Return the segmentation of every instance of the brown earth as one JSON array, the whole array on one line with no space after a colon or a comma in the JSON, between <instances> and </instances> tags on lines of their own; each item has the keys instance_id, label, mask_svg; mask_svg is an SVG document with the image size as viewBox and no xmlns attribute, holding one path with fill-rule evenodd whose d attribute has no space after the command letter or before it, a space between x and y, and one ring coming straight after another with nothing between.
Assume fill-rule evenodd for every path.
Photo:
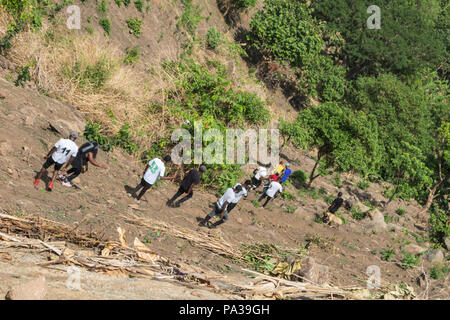
<instances>
[{"instance_id":1,"label":"brown earth","mask_svg":"<svg viewBox=\"0 0 450 320\"><path fill-rule=\"evenodd\" d=\"M414 226L413 214L420 207L413 201L393 201L383 212L384 216L390 216L392 221L387 230L375 232L363 229L369 218L358 221L353 219L348 211L341 209L339 214L347 218L348 222L336 229L314 221L314 216L328 208L324 198L342 189L345 198L355 195L362 202L367 200L378 206L386 200L382 195L383 186L373 183L365 192L356 187L359 178L349 175L341 176L342 187L338 188L331 181L330 177L317 179L313 185L318 191L314 196L292 186L286 189L297 199L287 201L278 198L265 209L255 207L251 202L259 197L253 193L232 212L229 221L214 231L197 226L197 220L208 214L217 198L210 190L197 189L192 199L180 208L173 209L165 207L165 202L178 188L172 182L161 182L146 194L140 207L126 195L125 186L133 187L138 183L143 167L138 161L118 150L108 153L100 152L98 161L108 165L108 172L91 166L88 172L80 177L79 189L68 189L57 183L52 192L46 191L42 181L38 189L32 188L33 178L42 165L43 158L52 144L72 130L82 131L85 118L70 106L41 95L30 89L19 88L0 78L0 94L6 98L0 100L0 178L4 185L0 192L1 208L3 212L20 217L28 215L39 216L73 226L86 233L105 239L117 240L117 227L125 228L127 242L131 243L135 236L145 242L153 251L174 261L230 276L235 275L245 279L246 273L240 268L248 266L244 263L237 263L200 247L193 243L164 232L159 233L151 228L144 228L128 223L124 217L147 217L197 233L208 233L231 244L237 251L241 244L264 242L287 248L299 249L307 244L306 238L315 237L308 249L308 255L314 257L319 263L329 267L329 283L340 288L355 287L365 287L367 278L366 271L368 266L377 264L381 269L382 285L405 283L413 286L418 297L428 289L428 298L444 299L449 297L448 279L432 280L427 288L418 285L417 278L431 266L423 256L418 267L407 270L400 269L399 262L402 257L399 250L417 242L411 233L419 234L423 232ZM0 256L3 279L0 283L0 294L6 293L8 287L22 279L34 279L36 275L47 275L50 289L48 297L74 299L91 297L69 292L59 295L61 284L56 284L60 276L40 267L25 263L26 255L13 264ZM161 294L147 295L141 291L141 282L132 294L128 289L115 294L100 290L104 276L93 275L92 290L99 290L94 296L107 299L162 298L177 299L218 298L202 291L197 298L191 291L149 280L142 288L152 287L161 289ZM300 169L308 172L314 164L310 157L287 150L284 155L292 164L293 170ZM396 253L391 262L381 260L380 250L392 246ZM406 209L406 213L399 218L394 211L400 206ZM416 243L425 250L429 243ZM113 279L108 281L108 286L116 287ZM6 232L0 224L0 232ZM117 288L125 285L122 281ZM76 142L80 144L84 141L80 139Z\"/></svg>"}]
</instances>

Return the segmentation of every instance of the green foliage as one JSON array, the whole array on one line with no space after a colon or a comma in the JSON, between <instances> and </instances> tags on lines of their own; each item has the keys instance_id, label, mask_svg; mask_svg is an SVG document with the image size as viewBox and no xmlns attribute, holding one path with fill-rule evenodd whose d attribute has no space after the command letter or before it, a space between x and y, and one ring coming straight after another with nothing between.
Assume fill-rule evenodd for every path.
<instances>
[{"instance_id":1,"label":"green foliage","mask_svg":"<svg viewBox=\"0 0 450 320\"><path fill-rule=\"evenodd\" d=\"M139 61L140 55L140 51L138 46L131 48L126 48L126 51L127 55L124 59L124 63L126 64L133 65L138 63Z\"/></svg>"},{"instance_id":2,"label":"green foliage","mask_svg":"<svg viewBox=\"0 0 450 320\"><path fill-rule=\"evenodd\" d=\"M111 30L111 23L109 19L110 18L104 17L99 20L99 24L103 29L106 35L109 35Z\"/></svg>"},{"instance_id":3,"label":"green foliage","mask_svg":"<svg viewBox=\"0 0 450 320\"><path fill-rule=\"evenodd\" d=\"M296 209L296 207L294 206L286 206L285 209L287 213L294 213Z\"/></svg>"},{"instance_id":4,"label":"green foliage","mask_svg":"<svg viewBox=\"0 0 450 320\"><path fill-rule=\"evenodd\" d=\"M209 28L206 37L206 41L209 48L214 49L216 48L222 43L223 39L223 35L220 31L219 32L215 26Z\"/></svg>"},{"instance_id":5,"label":"green foliage","mask_svg":"<svg viewBox=\"0 0 450 320\"><path fill-rule=\"evenodd\" d=\"M299 186L301 186L305 184L308 178L307 174L303 171L301 170L297 170L293 172L290 177L291 179L294 183L294 185Z\"/></svg>"},{"instance_id":6,"label":"green foliage","mask_svg":"<svg viewBox=\"0 0 450 320\"><path fill-rule=\"evenodd\" d=\"M418 255L414 255L407 252L403 252L403 257L401 261L401 268L407 270L405 269L410 269L418 265L420 261L420 254Z\"/></svg>"},{"instance_id":7,"label":"green foliage","mask_svg":"<svg viewBox=\"0 0 450 320\"><path fill-rule=\"evenodd\" d=\"M102 13L103 14L107 12L107 0L101 0L101 2L99 6L98 7L98 12Z\"/></svg>"},{"instance_id":8,"label":"green foliage","mask_svg":"<svg viewBox=\"0 0 450 320\"><path fill-rule=\"evenodd\" d=\"M330 182L334 184L335 186L339 187L339 188L343 186L340 176L340 174L339 176L338 174L333 177L335 178L330 179Z\"/></svg>"},{"instance_id":9,"label":"green foliage","mask_svg":"<svg viewBox=\"0 0 450 320\"><path fill-rule=\"evenodd\" d=\"M42 4L37 0L0 0L0 6L4 8L6 12L10 14L14 20L13 25L31 25L33 28L38 29L42 26L41 8L43 4Z\"/></svg>"},{"instance_id":10,"label":"green foliage","mask_svg":"<svg viewBox=\"0 0 450 320\"><path fill-rule=\"evenodd\" d=\"M232 0L232 2L233 6L239 9L244 10L242 9L247 9L256 5L257 0Z\"/></svg>"},{"instance_id":11,"label":"green foliage","mask_svg":"<svg viewBox=\"0 0 450 320\"><path fill-rule=\"evenodd\" d=\"M442 1L442 8L437 0L382 0L375 2L368 0L338 0L334 1L312 1L313 16L326 22L330 33L341 32L344 41L338 58L346 60L351 69L350 75L369 74L379 74L385 70L394 72L398 74L410 75L426 67L434 68L440 64L444 64L448 55L445 44L448 43L448 26L448 7ZM370 15L366 12L368 7L376 3L381 9L381 28L377 30L368 29L366 22Z\"/></svg>"},{"instance_id":12,"label":"green foliage","mask_svg":"<svg viewBox=\"0 0 450 320\"><path fill-rule=\"evenodd\" d=\"M169 147L170 142L168 139L164 138L160 138L159 140L152 144L151 148L147 150L144 151L145 161L146 162L147 162L154 158L158 157L162 157L166 152L168 145Z\"/></svg>"},{"instance_id":13,"label":"green foliage","mask_svg":"<svg viewBox=\"0 0 450 320\"><path fill-rule=\"evenodd\" d=\"M241 178L243 173L239 165L212 164L214 165L209 165L207 172L203 174L202 178L203 182L203 186L207 188L214 188L219 189L219 193L223 194L227 189L234 186Z\"/></svg>"},{"instance_id":14,"label":"green foliage","mask_svg":"<svg viewBox=\"0 0 450 320\"><path fill-rule=\"evenodd\" d=\"M128 7L131 2L131 0L122 0L122 4L123 3L125 7Z\"/></svg>"},{"instance_id":15,"label":"green foliage","mask_svg":"<svg viewBox=\"0 0 450 320\"><path fill-rule=\"evenodd\" d=\"M144 4L145 3L141 0L138 0L134 1L134 4L136 8L139 12L143 12L142 11Z\"/></svg>"},{"instance_id":16,"label":"green foliage","mask_svg":"<svg viewBox=\"0 0 450 320\"><path fill-rule=\"evenodd\" d=\"M359 181L357 185L358 187L359 188L363 190L365 190L370 186L370 182L365 180L360 180L362 181Z\"/></svg>"},{"instance_id":17,"label":"green foliage","mask_svg":"<svg viewBox=\"0 0 450 320\"><path fill-rule=\"evenodd\" d=\"M383 248L380 253L381 253L381 258L384 262L385 261L391 262L392 257L395 255L395 250L393 248L389 247L385 248Z\"/></svg>"},{"instance_id":18,"label":"green foliage","mask_svg":"<svg viewBox=\"0 0 450 320\"><path fill-rule=\"evenodd\" d=\"M76 80L77 84L81 89L86 90L98 89L102 88L110 77L112 73L115 66L115 62L104 56L98 59L93 65L89 64L84 60L80 56L80 60L76 61L73 66L67 66L63 74L67 77Z\"/></svg>"},{"instance_id":19,"label":"green foliage","mask_svg":"<svg viewBox=\"0 0 450 320\"><path fill-rule=\"evenodd\" d=\"M437 243L444 244L445 237L450 236L450 226L448 213L443 210L438 209L436 205L431 212L429 221L430 231L429 230L431 241ZM448 209L448 199L446 202Z\"/></svg>"},{"instance_id":20,"label":"green foliage","mask_svg":"<svg viewBox=\"0 0 450 320\"><path fill-rule=\"evenodd\" d=\"M296 199L294 195L291 193L287 191L283 191L285 192L280 193L280 197L284 200L291 201L289 200L294 200Z\"/></svg>"},{"instance_id":21,"label":"green foliage","mask_svg":"<svg viewBox=\"0 0 450 320\"><path fill-rule=\"evenodd\" d=\"M404 215L406 212L406 210L401 207L399 207L398 209L397 207L396 213L400 216Z\"/></svg>"},{"instance_id":22,"label":"green foliage","mask_svg":"<svg viewBox=\"0 0 450 320\"><path fill-rule=\"evenodd\" d=\"M124 124L116 135L114 142L115 145L120 147L130 154L131 154L140 150L138 146L131 136L130 129L128 124Z\"/></svg>"},{"instance_id":23,"label":"green foliage","mask_svg":"<svg viewBox=\"0 0 450 320\"><path fill-rule=\"evenodd\" d=\"M448 264L442 263L438 264L435 264L430 267L430 277L434 279L438 279L445 278L450 271Z\"/></svg>"},{"instance_id":24,"label":"green foliage","mask_svg":"<svg viewBox=\"0 0 450 320\"><path fill-rule=\"evenodd\" d=\"M262 51L266 52L272 57L283 61L286 60L294 66L301 67L310 60L317 56L322 49L324 42L320 36L321 27L311 16L310 9L304 4L299 1L281 0L265 0L263 9L257 12L253 17L250 24L251 31L248 37L255 47Z\"/></svg>"},{"instance_id":25,"label":"green foliage","mask_svg":"<svg viewBox=\"0 0 450 320\"><path fill-rule=\"evenodd\" d=\"M141 20L138 18L130 18L126 20L126 23L132 34L139 38L142 32L141 25L142 27L142 20Z\"/></svg>"},{"instance_id":26,"label":"green foliage","mask_svg":"<svg viewBox=\"0 0 450 320\"><path fill-rule=\"evenodd\" d=\"M181 0L185 8L185 9L177 24L177 28L186 30L188 34L195 38L195 33L199 22L205 18L201 14L202 10L201 6L197 4L193 6L193 0Z\"/></svg>"},{"instance_id":27,"label":"green foliage","mask_svg":"<svg viewBox=\"0 0 450 320\"><path fill-rule=\"evenodd\" d=\"M255 208L257 208L261 206L261 203L257 200L253 200L252 203L253 204Z\"/></svg>"},{"instance_id":28,"label":"green foliage","mask_svg":"<svg viewBox=\"0 0 450 320\"><path fill-rule=\"evenodd\" d=\"M36 65L35 64L34 62L30 62L23 67L19 68L17 79L15 81L15 85L18 86L20 85L23 89L24 86L24 83L30 81L31 79L29 68L32 66Z\"/></svg>"},{"instance_id":29,"label":"green foliage","mask_svg":"<svg viewBox=\"0 0 450 320\"><path fill-rule=\"evenodd\" d=\"M351 213L352 217L356 220L360 220L364 218L365 217L365 213L361 211L360 207L358 206L353 206L351 209Z\"/></svg>"},{"instance_id":30,"label":"green foliage","mask_svg":"<svg viewBox=\"0 0 450 320\"><path fill-rule=\"evenodd\" d=\"M84 29L85 27L86 33L87 31L89 35L91 35L95 32L94 31L93 27L89 26L85 26Z\"/></svg>"},{"instance_id":31,"label":"green foliage","mask_svg":"<svg viewBox=\"0 0 450 320\"><path fill-rule=\"evenodd\" d=\"M88 120L85 127L84 133L84 137L89 141L96 141L99 145L105 152L112 151L114 147L114 144L112 140L106 135L102 133L101 124L99 123L94 123Z\"/></svg>"},{"instance_id":32,"label":"green foliage","mask_svg":"<svg viewBox=\"0 0 450 320\"><path fill-rule=\"evenodd\" d=\"M114 1L118 7L121 7L122 3L123 5L123 0L114 0Z\"/></svg>"}]
</instances>

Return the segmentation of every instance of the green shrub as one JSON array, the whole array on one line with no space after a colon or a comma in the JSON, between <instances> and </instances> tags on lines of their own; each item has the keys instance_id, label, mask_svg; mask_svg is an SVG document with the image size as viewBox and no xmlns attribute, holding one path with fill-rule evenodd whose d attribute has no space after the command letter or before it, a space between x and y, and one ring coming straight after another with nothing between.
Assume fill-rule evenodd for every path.
<instances>
[{"instance_id":1,"label":"green shrub","mask_svg":"<svg viewBox=\"0 0 450 320\"><path fill-rule=\"evenodd\" d=\"M209 28L206 37L206 41L209 48L214 49L218 47L221 43L223 39L223 35L220 31L219 32L215 26Z\"/></svg>"},{"instance_id":2,"label":"green shrub","mask_svg":"<svg viewBox=\"0 0 450 320\"><path fill-rule=\"evenodd\" d=\"M101 124L99 123L94 123L90 121L87 121L84 132L84 137L89 141L96 141L104 152L112 151L114 147L114 144L112 140L101 132Z\"/></svg>"},{"instance_id":3,"label":"green shrub","mask_svg":"<svg viewBox=\"0 0 450 320\"><path fill-rule=\"evenodd\" d=\"M357 185L358 187L359 188L363 190L365 190L370 186L370 182L364 180L360 180L362 181L359 181Z\"/></svg>"},{"instance_id":4,"label":"green shrub","mask_svg":"<svg viewBox=\"0 0 450 320\"><path fill-rule=\"evenodd\" d=\"M98 11L103 14L107 12L107 0L101 0L101 2L98 8Z\"/></svg>"},{"instance_id":5,"label":"green shrub","mask_svg":"<svg viewBox=\"0 0 450 320\"><path fill-rule=\"evenodd\" d=\"M294 213L296 209L296 207L294 206L286 206L285 209L287 213Z\"/></svg>"},{"instance_id":6,"label":"green shrub","mask_svg":"<svg viewBox=\"0 0 450 320\"><path fill-rule=\"evenodd\" d=\"M300 170L297 170L292 173L291 178L294 182L294 184L301 185L305 184L308 179L308 177L306 173L304 171Z\"/></svg>"},{"instance_id":7,"label":"green shrub","mask_svg":"<svg viewBox=\"0 0 450 320\"><path fill-rule=\"evenodd\" d=\"M130 129L129 125L125 123L116 135L115 140L115 144L123 149L128 153L130 154L139 151L139 147L138 146L131 136Z\"/></svg>"},{"instance_id":8,"label":"green shrub","mask_svg":"<svg viewBox=\"0 0 450 320\"><path fill-rule=\"evenodd\" d=\"M360 207L359 206L355 206L351 208L351 213L352 217L356 220L360 220L364 218L365 217L365 213L361 211Z\"/></svg>"},{"instance_id":9,"label":"green shrub","mask_svg":"<svg viewBox=\"0 0 450 320\"><path fill-rule=\"evenodd\" d=\"M127 55L124 59L124 63L129 65L136 64L138 63L140 56L140 51L138 46L137 46L130 49L131 48L126 48L126 51Z\"/></svg>"},{"instance_id":10,"label":"green shrub","mask_svg":"<svg viewBox=\"0 0 450 320\"><path fill-rule=\"evenodd\" d=\"M130 18L126 20L126 22L128 27L132 33L134 35L139 38L142 32L141 28L142 24L142 22L140 19L136 18Z\"/></svg>"},{"instance_id":11,"label":"green shrub","mask_svg":"<svg viewBox=\"0 0 450 320\"><path fill-rule=\"evenodd\" d=\"M439 264L435 264L431 266L430 271L430 277L434 279L438 279L445 278L450 271L449 265L445 263L441 263Z\"/></svg>"},{"instance_id":12,"label":"green shrub","mask_svg":"<svg viewBox=\"0 0 450 320\"><path fill-rule=\"evenodd\" d=\"M201 15L202 9L199 4L193 5L193 0L181 0L185 8L185 9L177 24L177 28L186 30L194 38L197 26L200 21L205 18Z\"/></svg>"},{"instance_id":13,"label":"green shrub","mask_svg":"<svg viewBox=\"0 0 450 320\"><path fill-rule=\"evenodd\" d=\"M254 7L256 4L257 0L232 0L233 6L239 9L246 9L252 7Z\"/></svg>"},{"instance_id":14,"label":"green shrub","mask_svg":"<svg viewBox=\"0 0 450 320\"><path fill-rule=\"evenodd\" d=\"M23 89L24 86L24 83L30 81L31 79L31 77L29 69L30 67L35 65L35 63L34 62L30 62L23 67L19 68L17 79L15 81L15 85L18 86L20 85Z\"/></svg>"},{"instance_id":15,"label":"green shrub","mask_svg":"<svg viewBox=\"0 0 450 320\"><path fill-rule=\"evenodd\" d=\"M114 0L114 1L118 7L121 7L122 3L123 5L123 0Z\"/></svg>"},{"instance_id":16,"label":"green shrub","mask_svg":"<svg viewBox=\"0 0 450 320\"><path fill-rule=\"evenodd\" d=\"M418 265L420 261L420 255L414 255L407 252L403 252L403 258L401 261L401 268L407 270L405 269L410 269Z\"/></svg>"},{"instance_id":17,"label":"green shrub","mask_svg":"<svg viewBox=\"0 0 450 320\"><path fill-rule=\"evenodd\" d=\"M294 195L287 191L283 191L285 192L280 193L280 197L284 200L294 200L296 199Z\"/></svg>"},{"instance_id":18,"label":"green shrub","mask_svg":"<svg viewBox=\"0 0 450 320\"><path fill-rule=\"evenodd\" d=\"M257 208L261 206L261 203L257 200L253 200L252 203L253 204L255 208Z\"/></svg>"},{"instance_id":19,"label":"green shrub","mask_svg":"<svg viewBox=\"0 0 450 320\"><path fill-rule=\"evenodd\" d=\"M429 230L431 242L442 244L443 246L445 237L450 236L450 228L449 217L444 210L441 210L433 208L432 212L431 212L429 221L430 231Z\"/></svg>"},{"instance_id":20,"label":"green shrub","mask_svg":"<svg viewBox=\"0 0 450 320\"><path fill-rule=\"evenodd\" d=\"M404 215L406 212L406 210L401 207L399 207L396 211L396 213L400 216Z\"/></svg>"},{"instance_id":21,"label":"green shrub","mask_svg":"<svg viewBox=\"0 0 450 320\"><path fill-rule=\"evenodd\" d=\"M385 261L391 262L392 257L395 255L395 250L390 247L388 247L381 250L381 258L384 262Z\"/></svg>"},{"instance_id":22,"label":"green shrub","mask_svg":"<svg viewBox=\"0 0 450 320\"><path fill-rule=\"evenodd\" d=\"M94 31L93 27L89 26L85 26L86 33L87 32L89 32L87 33L91 35L95 32Z\"/></svg>"},{"instance_id":23,"label":"green shrub","mask_svg":"<svg viewBox=\"0 0 450 320\"><path fill-rule=\"evenodd\" d=\"M145 3L141 0L138 0L134 1L134 4L136 8L139 12L143 12L142 11L144 4Z\"/></svg>"},{"instance_id":24,"label":"green shrub","mask_svg":"<svg viewBox=\"0 0 450 320\"><path fill-rule=\"evenodd\" d=\"M105 17L107 18L101 18L99 21L100 27L101 25L106 35L109 35L111 30L111 23L109 19L109 18Z\"/></svg>"},{"instance_id":25,"label":"green shrub","mask_svg":"<svg viewBox=\"0 0 450 320\"><path fill-rule=\"evenodd\" d=\"M76 61L73 67L67 67L64 73L68 78L72 78L76 80L79 87L83 89L88 90L91 88L96 89L102 88L110 77L112 73L114 66L114 62L110 60L106 57L101 57L92 65L84 64L82 60Z\"/></svg>"}]
</instances>

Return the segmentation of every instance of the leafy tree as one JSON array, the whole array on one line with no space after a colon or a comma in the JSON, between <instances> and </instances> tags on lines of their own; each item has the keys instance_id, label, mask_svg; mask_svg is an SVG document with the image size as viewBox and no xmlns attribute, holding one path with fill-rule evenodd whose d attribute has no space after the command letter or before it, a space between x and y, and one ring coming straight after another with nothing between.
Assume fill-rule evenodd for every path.
<instances>
[{"instance_id":1,"label":"leafy tree","mask_svg":"<svg viewBox=\"0 0 450 320\"><path fill-rule=\"evenodd\" d=\"M281 134L289 139L300 148L305 149L317 148L318 152L317 160L309 178L309 187L314 179L325 172L329 168L335 168L339 171L344 171L355 170L360 172L365 175L376 171L379 161L378 138L377 126L375 121L367 116L364 112L355 112L348 108L334 102L328 102L316 107L312 107L302 111L294 123L290 123L282 122L280 128ZM319 174L315 173L318 168Z\"/></svg>"},{"instance_id":2,"label":"leafy tree","mask_svg":"<svg viewBox=\"0 0 450 320\"><path fill-rule=\"evenodd\" d=\"M351 69L349 76L352 78L363 73L372 75L379 74L384 70L400 74L409 75L426 67L436 69L441 64L447 62L448 30L448 4L440 6L439 0L376 0L337 0L333 1L312 1L314 17L326 21L329 28L333 31L340 32L346 41L342 48L341 57ZM368 29L366 22L370 15L366 12L368 7L375 4L379 6L381 11L381 29Z\"/></svg>"}]
</instances>

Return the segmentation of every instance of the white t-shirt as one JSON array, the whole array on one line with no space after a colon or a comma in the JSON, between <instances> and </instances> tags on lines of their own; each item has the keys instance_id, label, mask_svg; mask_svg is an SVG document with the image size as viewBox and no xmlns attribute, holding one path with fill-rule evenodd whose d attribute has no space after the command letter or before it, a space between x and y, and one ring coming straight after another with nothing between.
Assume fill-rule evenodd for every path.
<instances>
[{"instance_id":1,"label":"white t-shirt","mask_svg":"<svg viewBox=\"0 0 450 320\"><path fill-rule=\"evenodd\" d=\"M164 177L165 171L165 165L160 159L156 158L149 161L149 167L145 173L143 179L148 183L153 185L156 181L157 181L158 177Z\"/></svg>"},{"instance_id":2,"label":"white t-shirt","mask_svg":"<svg viewBox=\"0 0 450 320\"><path fill-rule=\"evenodd\" d=\"M230 189L227 189L223 196L221 197L217 203L219 209L223 209L223 204L224 206L225 202L232 203L235 199L235 193L233 189L232 188L228 188Z\"/></svg>"},{"instance_id":3,"label":"white t-shirt","mask_svg":"<svg viewBox=\"0 0 450 320\"><path fill-rule=\"evenodd\" d=\"M269 186L269 187L266 192L266 193L269 197L273 198L277 192L277 191L282 192L282 187L280 183L273 181L272 181Z\"/></svg>"},{"instance_id":4,"label":"white t-shirt","mask_svg":"<svg viewBox=\"0 0 450 320\"><path fill-rule=\"evenodd\" d=\"M238 201L243 197L241 196L245 196L245 198L248 194L246 189L242 185L238 183L238 184L236 184L233 188L233 189L237 187L239 185L243 188L242 189L240 192L236 193L235 194L235 201L234 199L233 203L238 203Z\"/></svg>"},{"instance_id":5,"label":"white t-shirt","mask_svg":"<svg viewBox=\"0 0 450 320\"><path fill-rule=\"evenodd\" d=\"M55 148L57 148L57 152L56 150L52 155L52 160L59 164L63 164L67 162L70 158L71 157L76 157L78 152L78 147L75 143L75 142L69 139L61 139L55 144Z\"/></svg>"},{"instance_id":6,"label":"white t-shirt","mask_svg":"<svg viewBox=\"0 0 450 320\"><path fill-rule=\"evenodd\" d=\"M262 179L260 178L264 178L268 175L267 168L260 166L262 167L259 167L255 175L255 178L258 180Z\"/></svg>"}]
</instances>

